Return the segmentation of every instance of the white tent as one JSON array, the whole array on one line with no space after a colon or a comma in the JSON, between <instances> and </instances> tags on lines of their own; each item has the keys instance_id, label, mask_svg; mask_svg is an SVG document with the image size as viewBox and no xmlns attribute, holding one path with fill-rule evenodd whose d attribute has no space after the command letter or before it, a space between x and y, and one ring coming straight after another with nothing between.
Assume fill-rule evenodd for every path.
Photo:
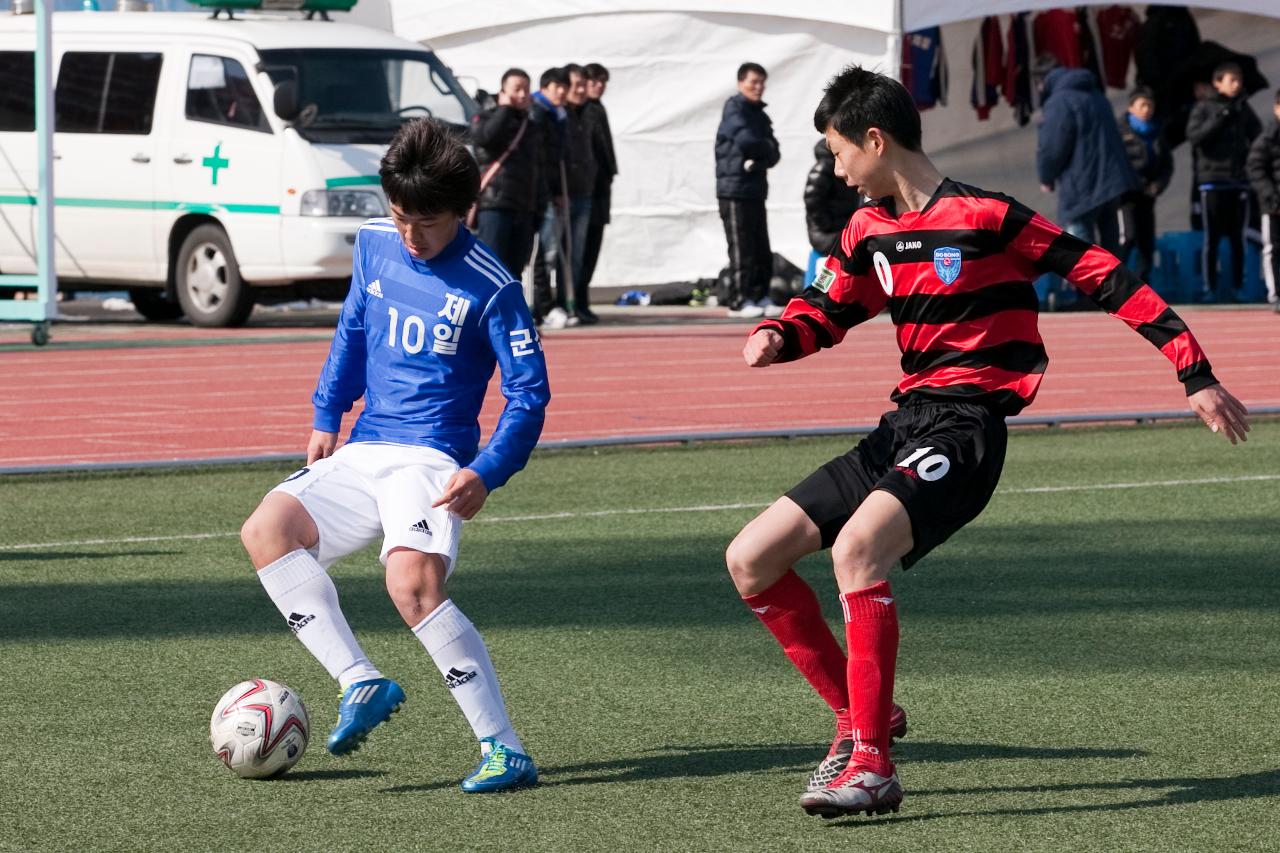
<instances>
[{"instance_id":1,"label":"white tent","mask_svg":"<svg viewBox=\"0 0 1280 853\"><path fill-rule=\"evenodd\" d=\"M611 83L606 96L621 172L614 187L613 214L595 284L641 286L714 276L726 261L725 240L715 198L713 142L724 99L735 93L736 69L743 61L759 62L770 71L766 100L784 156L770 174L770 232L774 250L802 266L808 254L801 193L817 137L811 118L825 81L844 64L856 63L897 75L902 32L990 15L1063 6L1050 0L826 0L685 0L675 3L646 0L384 0L396 34L432 45L459 75L493 91L506 67L523 67L536 79L545 68L570 62L600 62L611 70ZM1201 0L1196 6L1280 17L1278 0ZM952 46L951 65L968 64L968 43ZM366 0L367 15L379 16L377 0ZM952 90L953 99L964 100L968 92Z\"/></svg>"}]
</instances>

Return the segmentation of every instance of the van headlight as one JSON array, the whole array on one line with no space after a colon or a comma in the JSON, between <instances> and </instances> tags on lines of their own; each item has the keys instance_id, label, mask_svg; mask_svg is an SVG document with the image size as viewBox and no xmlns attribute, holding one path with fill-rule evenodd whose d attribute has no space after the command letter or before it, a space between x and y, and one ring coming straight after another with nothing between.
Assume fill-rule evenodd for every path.
<instances>
[{"instance_id":1,"label":"van headlight","mask_svg":"<svg viewBox=\"0 0 1280 853\"><path fill-rule=\"evenodd\" d=\"M383 216L387 213L380 195L375 192L364 190L309 190L302 195L300 215L305 216L357 217L364 219Z\"/></svg>"}]
</instances>

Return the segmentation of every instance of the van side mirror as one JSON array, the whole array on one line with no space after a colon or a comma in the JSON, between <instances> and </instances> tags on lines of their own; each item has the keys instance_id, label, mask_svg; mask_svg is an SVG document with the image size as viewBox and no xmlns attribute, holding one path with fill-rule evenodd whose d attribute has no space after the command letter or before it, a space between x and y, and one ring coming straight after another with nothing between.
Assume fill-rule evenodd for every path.
<instances>
[{"instance_id":1,"label":"van side mirror","mask_svg":"<svg viewBox=\"0 0 1280 853\"><path fill-rule=\"evenodd\" d=\"M273 107L276 114L284 121L291 122L298 117L300 110L298 103L297 87L295 81L287 80L275 85L273 99Z\"/></svg>"}]
</instances>

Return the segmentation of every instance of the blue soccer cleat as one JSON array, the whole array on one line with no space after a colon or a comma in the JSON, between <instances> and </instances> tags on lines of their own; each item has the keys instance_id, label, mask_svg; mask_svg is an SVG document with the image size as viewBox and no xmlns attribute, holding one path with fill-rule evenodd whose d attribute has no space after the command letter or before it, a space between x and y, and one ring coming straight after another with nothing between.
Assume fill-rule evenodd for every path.
<instances>
[{"instance_id":1,"label":"blue soccer cleat","mask_svg":"<svg viewBox=\"0 0 1280 853\"><path fill-rule=\"evenodd\" d=\"M517 752L492 738L481 739L483 757L471 774L462 781L461 788L466 793L480 793L510 791L535 785L538 780L537 769L529 756Z\"/></svg>"},{"instance_id":2,"label":"blue soccer cleat","mask_svg":"<svg viewBox=\"0 0 1280 853\"><path fill-rule=\"evenodd\" d=\"M327 742L327 751L336 756L345 755L357 749L372 730L389 719L392 713L398 711L405 699L405 693L398 683L385 677L353 683L341 696L338 721Z\"/></svg>"}]
</instances>

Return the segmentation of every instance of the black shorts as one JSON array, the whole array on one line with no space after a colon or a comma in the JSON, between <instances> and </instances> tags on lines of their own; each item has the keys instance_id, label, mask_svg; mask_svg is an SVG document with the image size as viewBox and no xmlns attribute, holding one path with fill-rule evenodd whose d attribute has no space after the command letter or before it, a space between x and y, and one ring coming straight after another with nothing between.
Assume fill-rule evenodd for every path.
<instances>
[{"instance_id":1,"label":"black shorts","mask_svg":"<svg viewBox=\"0 0 1280 853\"><path fill-rule=\"evenodd\" d=\"M1003 466L1007 442L1007 429L1003 416L982 405L916 399L882 416L879 426L848 453L831 460L786 493L820 529L823 549L831 547L843 526L870 492L882 489L902 501L911 521L914 547L901 561L907 569L981 513L995 490Z\"/></svg>"}]
</instances>

